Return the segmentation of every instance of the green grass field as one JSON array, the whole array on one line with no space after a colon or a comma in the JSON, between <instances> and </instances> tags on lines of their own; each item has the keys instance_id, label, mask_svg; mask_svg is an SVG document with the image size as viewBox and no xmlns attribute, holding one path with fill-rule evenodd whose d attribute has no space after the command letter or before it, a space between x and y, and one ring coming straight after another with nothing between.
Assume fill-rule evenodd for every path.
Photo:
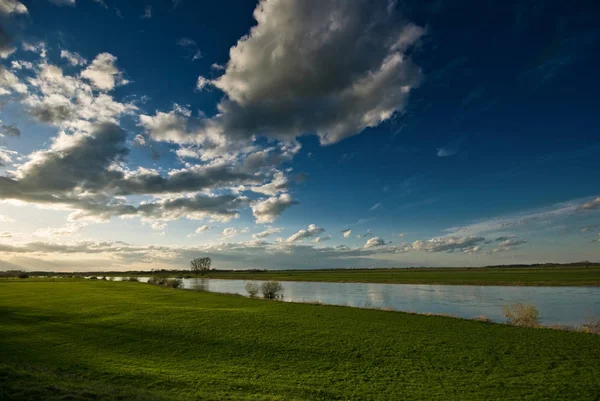
<instances>
[{"instance_id":1,"label":"green grass field","mask_svg":"<svg viewBox=\"0 0 600 401\"><path fill-rule=\"evenodd\" d=\"M339 270L283 270L263 272L235 271L214 271L209 273L207 277L226 279L248 279L290 281L355 282L414 284L484 285L518 285L541 286L600 286L600 265L587 268L585 266L563 267L494 268L435 268L407 269L373 269Z\"/></svg>"},{"instance_id":2,"label":"green grass field","mask_svg":"<svg viewBox=\"0 0 600 401\"><path fill-rule=\"evenodd\" d=\"M387 400L420 399L450 400L529 399L597 400L600 395L600 336L581 333L516 327L458 319L343 307L296 304L249 299L243 297L169 289L142 283L70 280L44 281L0 280L0 400L314 400Z\"/></svg>"}]
</instances>

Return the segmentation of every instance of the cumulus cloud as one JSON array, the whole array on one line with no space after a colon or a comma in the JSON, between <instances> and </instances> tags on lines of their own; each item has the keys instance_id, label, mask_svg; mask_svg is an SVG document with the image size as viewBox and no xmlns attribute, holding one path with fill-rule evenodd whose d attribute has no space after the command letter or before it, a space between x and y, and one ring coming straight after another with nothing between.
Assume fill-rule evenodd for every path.
<instances>
[{"instance_id":1,"label":"cumulus cloud","mask_svg":"<svg viewBox=\"0 0 600 401\"><path fill-rule=\"evenodd\" d=\"M346 230L342 230L343 237L346 238L350 237L352 233L352 230L350 229L344 229Z\"/></svg>"},{"instance_id":2,"label":"cumulus cloud","mask_svg":"<svg viewBox=\"0 0 600 401\"><path fill-rule=\"evenodd\" d=\"M405 53L424 33L422 28L404 21L387 9L387 3L362 1L342 2L319 2L262 0L253 13L258 24L230 50L230 58L224 74L210 82L229 97L219 105L220 116L214 120L217 126L230 136L249 137L257 133L288 140L306 133L316 133L324 144L334 143L386 121L404 107L410 90L419 84L420 71Z\"/></svg>"},{"instance_id":3,"label":"cumulus cloud","mask_svg":"<svg viewBox=\"0 0 600 401\"><path fill-rule=\"evenodd\" d=\"M378 237L374 237L369 239L368 239L364 246L365 249L381 246L385 245L385 241L382 238Z\"/></svg>"},{"instance_id":4,"label":"cumulus cloud","mask_svg":"<svg viewBox=\"0 0 600 401\"><path fill-rule=\"evenodd\" d=\"M117 102L109 94L101 92L95 92L92 86L79 77L64 75L63 70L53 65L42 63L36 71L36 75L28 79L29 89L29 93L22 101L28 110L29 114L40 122L71 130L78 130L89 131L93 122L106 122L117 123L119 118L124 115L131 114L138 109L134 104ZM23 92L27 93L28 89L26 86Z\"/></svg>"},{"instance_id":5,"label":"cumulus cloud","mask_svg":"<svg viewBox=\"0 0 600 401\"><path fill-rule=\"evenodd\" d=\"M315 237L325 231L325 229L319 227L314 224L310 224L307 229L302 229L297 232L288 238L285 242L292 243L297 242L308 238Z\"/></svg>"},{"instance_id":6,"label":"cumulus cloud","mask_svg":"<svg viewBox=\"0 0 600 401\"><path fill-rule=\"evenodd\" d=\"M21 133L19 128L14 125L10 124L12 125L1 124L0 127L0 137L4 136L19 137Z\"/></svg>"},{"instance_id":7,"label":"cumulus cloud","mask_svg":"<svg viewBox=\"0 0 600 401\"><path fill-rule=\"evenodd\" d=\"M20 2L16 0L0 0L0 14L8 15L15 14L28 14L28 8Z\"/></svg>"},{"instance_id":8,"label":"cumulus cloud","mask_svg":"<svg viewBox=\"0 0 600 401\"><path fill-rule=\"evenodd\" d=\"M600 206L600 197L598 197L586 203L581 206L581 209L585 210L589 210L599 208Z\"/></svg>"},{"instance_id":9,"label":"cumulus cloud","mask_svg":"<svg viewBox=\"0 0 600 401\"><path fill-rule=\"evenodd\" d=\"M7 34L0 24L0 58L4 59L8 57L17 50L12 44L12 40L11 36ZM7 94L0 91L0 95Z\"/></svg>"},{"instance_id":10,"label":"cumulus cloud","mask_svg":"<svg viewBox=\"0 0 600 401\"><path fill-rule=\"evenodd\" d=\"M0 214L0 222L4 222L9 223L16 221L15 220L7 216L3 215Z\"/></svg>"},{"instance_id":11,"label":"cumulus cloud","mask_svg":"<svg viewBox=\"0 0 600 401\"><path fill-rule=\"evenodd\" d=\"M170 139L179 143L196 142L207 136L214 138L224 136L230 141L246 141L257 135L293 142L298 135L317 134L322 144L331 144L380 124L404 109L410 91L420 83L421 72L408 55L409 50L424 33L423 29L406 21L389 10L386 3L363 0L348 2L319 2L262 0L253 12L257 24L230 49L230 57L223 74L214 79L199 76L196 87L201 91L210 85L223 91L226 96L219 104L217 115L194 122L194 129L180 129L188 122L176 117L157 114L154 118L170 119L169 128L177 127L178 135L169 135Z\"/></svg>"},{"instance_id":12,"label":"cumulus cloud","mask_svg":"<svg viewBox=\"0 0 600 401\"><path fill-rule=\"evenodd\" d=\"M84 65L88 62L87 61L84 57L79 54L75 52L70 52L66 50L61 50L60 56L68 61L72 66L77 66Z\"/></svg>"},{"instance_id":13,"label":"cumulus cloud","mask_svg":"<svg viewBox=\"0 0 600 401\"><path fill-rule=\"evenodd\" d=\"M294 201L290 195L285 193L278 196L274 196L257 202L252 205L252 211L257 223L272 223L282 214L284 210L293 205L299 202Z\"/></svg>"},{"instance_id":14,"label":"cumulus cloud","mask_svg":"<svg viewBox=\"0 0 600 401\"><path fill-rule=\"evenodd\" d=\"M0 244L0 254L3 260L9 260L12 265L31 270L38 269L42 259L45 266L51 265L55 262L56 270L122 270L160 268L180 268L187 265L191 259L199 254L211 257L215 266L226 269L237 268L242 265L247 268L278 269L305 268L319 264L324 264L332 268L353 267L369 267L389 265L391 261L384 256L397 253L402 250L385 246L368 249L339 246L319 247L308 244L273 244L260 240L234 243L223 241L216 243L190 247L166 246L142 246L119 242L103 242L81 241L63 243L45 242L32 242L15 245ZM373 255L379 255L380 259L372 259Z\"/></svg>"},{"instance_id":15,"label":"cumulus cloud","mask_svg":"<svg viewBox=\"0 0 600 401\"><path fill-rule=\"evenodd\" d=\"M60 134L48 150L34 152L16 171L13 177L0 177L0 199L16 199L33 203L61 205L79 211L71 217L75 219L90 218L106 219L112 216L132 216L169 220L185 217L192 219L208 218L215 221L229 221L239 215L239 208L251 205L248 198L234 194L210 195L192 192L215 187L228 186L239 182L250 183L258 179L254 175L234 171L226 165L213 164L206 166L199 165L172 171L166 177L151 169L126 170L117 163L129 153L125 143L126 133L114 124L99 124L90 133ZM151 201L144 201L136 205L127 201L127 196L142 194L164 195ZM284 207L279 204L279 210L264 208L264 215L281 213ZM285 196L279 200L285 203Z\"/></svg>"},{"instance_id":16,"label":"cumulus cloud","mask_svg":"<svg viewBox=\"0 0 600 401\"><path fill-rule=\"evenodd\" d=\"M206 78L202 76L199 76L197 80L196 87L196 89L200 91L204 89L209 85L211 84L211 81Z\"/></svg>"},{"instance_id":17,"label":"cumulus cloud","mask_svg":"<svg viewBox=\"0 0 600 401\"><path fill-rule=\"evenodd\" d=\"M450 236L446 236L444 237L439 237L424 241L415 241L412 245L413 249L428 252L448 252L461 251L478 245L484 242L486 238L470 236L468 237Z\"/></svg>"},{"instance_id":18,"label":"cumulus cloud","mask_svg":"<svg viewBox=\"0 0 600 401\"><path fill-rule=\"evenodd\" d=\"M265 238L273 234L281 233L282 229L282 228L271 227L267 227L266 229L261 232L253 234L252 237L256 239Z\"/></svg>"},{"instance_id":19,"label":"cumulus cloud","mask_svg":"<svg viewBox=\"0 0 600 401\"><path fill-rule=\"evenodd\" d=\"M195 232L197 234L199 234L207 231L210 230L211 227L207 225L202 225L202 226L196 229Z\"/></svg>"},{"instance_id":20,"label":"cumulus cloud","mask_svg":"<svg viewBox=\"0 0 600 401\"><path fill-rule=\"evenodd\" d=\"M17 152L10 150L3 146L0 146L0 167L12 163L12 157L17 154Z\"/></svg>"},{"instance_id":21,"label":"cumulus cloud","mask_svg":"<svg viewBox=\"0 0 600 401\"><path fill-rule=\"evenodd\" d=\"M70 222L64 226L56 228L52 228L50 227L36 230L34 233L35 236L42 237L47 237L51 238L58 237L64 237L71 236L79 232L83 228L87 226L87 223L83 222Z\"/></svg>"},{"instance_id":22,"label":"cumulus cloud","mask_svg":"<svg viewBox=\"0 0 600 401\"><path fill-rule=\"evenodd\" d=\"M331 235L326 235L328 236L323 236L315 238L313 241L315 243L319 243L331 240Z\"/></svg>"},{"instance_id":23,"label":"cumulus cloud","mask_svg":"<svg viewBox=\"0 0 600 401\"><path fill-rule=\"evenodd\" d=\"M235 228L231 227L229 228L225 228L220 235L223 239L228 239L233 237L239 234L248 233L250 229L246 227L246 228L239 230Z\"/></svg>"},{"instance_id":24,"label":"cumulus cloud","mask_svg":"<svg viewBox=\"0 0 600 401\"><path fill-rule=\"evenodd\" d=\"M23 94L27 93L27 86L21 82L17 76L5 68L0 64L0 95L5 94L16 93Z\"/></svg>"},{"instance_id":25,"label":"cumulus cloud","mask_svg":"<svg viewBox=\"0 0 600 401\"><path fill-rule=\"evenodd\" d=\"M129 82L123 78L123 74L116 66L117 57L109 53L99 53L92 62L81 74L82 77L90 81L95 88L104 91L111 91L115 86L127 84Z\"/></svg>"}]
</instances>

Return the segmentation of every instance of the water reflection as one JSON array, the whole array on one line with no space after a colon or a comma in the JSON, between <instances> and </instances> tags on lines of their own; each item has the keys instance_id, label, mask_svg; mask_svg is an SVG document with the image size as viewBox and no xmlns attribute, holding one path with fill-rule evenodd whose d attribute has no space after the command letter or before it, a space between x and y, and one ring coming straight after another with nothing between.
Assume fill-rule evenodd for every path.
<instances>
[{"instance_id":1,"label":"water reflection","mask_svg":"<svg viewBox=\"0 0 600 401\"><path fill-rule=\"evenodd\" d=\"M557 324L574 325L583 323L586 317L600 317L600 287L528 287L494 286L422 285L357 283L324 283L283 281L285 302L319 302L324 304L379 308L422 313L450 314L465 318L485 315L493 321L501 322L505 320L501 309L503 305L519 302L534 304L540 312L542 324ZM182 279L184 289L199 289L205 291L246 295L245 286L248 280L231 280L196 278ZM252 281L260 285L263 281ZM142 277L139 281L148 281Z\"/></svg>"}]
</instances>

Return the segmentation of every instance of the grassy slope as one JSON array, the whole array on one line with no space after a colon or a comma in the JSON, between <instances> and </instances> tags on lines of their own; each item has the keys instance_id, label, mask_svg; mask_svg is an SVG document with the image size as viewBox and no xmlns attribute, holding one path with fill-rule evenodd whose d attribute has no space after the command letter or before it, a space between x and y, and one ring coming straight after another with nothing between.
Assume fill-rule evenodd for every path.
<instances>
[{"instance_id":1,"label":"grassy slope","mask_svg":"<svg viewBox=\"0 0 600 401\"><path fill-rule=\"evenodd\" d=\"M264 272L211 272L207 277L229 279L283 280L340 282L404 283L402 284L444 284L493 285L525 285L548 286L600 286L600 267L593 267L587 268L583 267L531 268L486 268L400 269L325 270L287 271L283 270Z\"/></svg>"},{"instance_id":2,"label":"grassy slope","mask_svg":"<svg viewBox=\"0 0 600 401\"><path fill-rule=\"evenodd\" d=\"M543 329L528 329L464 320L342 307L282 303L248 299L241 297L167 289L140 283L75 281L54 282L0 281L0 399L164 400L209 399L290 400L345 399L376 400L424 399L584 399L593 400L600 396L600 336Z\"/></svg>"}]
</instances>

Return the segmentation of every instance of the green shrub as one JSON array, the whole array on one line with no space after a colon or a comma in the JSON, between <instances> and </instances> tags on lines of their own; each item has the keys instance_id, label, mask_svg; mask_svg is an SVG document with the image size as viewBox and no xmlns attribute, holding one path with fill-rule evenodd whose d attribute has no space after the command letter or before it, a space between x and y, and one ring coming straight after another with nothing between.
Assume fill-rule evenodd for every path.
<instances>
[{"instance_id":1,"label":"green shrub","mask_svg":"<svg viewBox=\"0 0 600 401\"><path fill-rule=\"evenodd\" d=\"M20 279L25 279L29 278L29 274L25 273L20 273L17 277Z\"/></svg>"},{"instance_id":2,"label":"green shrub","mask_svg":"<svg viewBox=\"0 0 600 401\"><path fill-rule=\"evenodd\" d=\"M166 279L164 284L166 287L173 288L181 288L183 283L181 279L175 279L177 278L173 279Z\"/></svg>"},{"instance_id":3,"label":"green shrub","mask_svg":"<svg viewBox=\"0 0 600 401\"><path fill-rule=\"evenodd\" d=\"M164 285L167 278L154 276L147 281L147 283L157 285Z\"/></svg>"},{"instance_id":4,"label":"green shrub","mask_svg":"<svg viewBox=\"0 0 600 401\"><path fill-rule=\"evenodd\" d=\"M169 279L169 278L153 276L148 281L149 285L150 284L172 288L181 288L183 283L181 279L173 278L175 279Z\"/></svg>"},{"instance_id":5,"label":"green shrub","mask_svg":"<svg viewBox=\"0 0 600 401\"><path fill-rule=\"evenodd\" d=\"M503 308L503 313L507 320L507 323L512 324L517 326L532 327L538 327L539 325L538 321L539 313L535 306L528 304L516 303L511 305L505 305Z\"/></svg>"},{"instance_id":6,"label":"green shrub","mask_svg":"<svg viewBox=\"0 0 600 401\"><path fill-rule=\"evenodd\" d=\"M276 281L266 281L261 286L261 291L263 298L273 300L279 300L283 299L283 287L280 282Z\"/></svg>"},{"instance_id":7,"label":"green shrub","mask_svg":"<svg viewBox=\"0 0 600 401\"><path fill-rule=\"evenodd\" d=\"M258 284L250 282L248 282L245 286L245 288L248 294L251 298L255 298L258 294L260 290L260 288Z\"/></svg>"},{"instance_id":8,"label":"green shrub","mask_svg":"<svg viewBox=\"0 0 600 401\"><path fill-rule=\"evenodd\" d=\"M138 277L132 276L130 277L126 278L122 281L136 282L140 282L139 281Z\"/></svg>"},{"instance_id":9,"label":"green shrub","mask_svg":"<svg viewBox=\"0 0 600 401\"><path fill-rule=\"evenodd\" d=\"M88 279L92 280L96 280L99 279L95 276L92 276Z\"/></svg>"}]
</instances>

